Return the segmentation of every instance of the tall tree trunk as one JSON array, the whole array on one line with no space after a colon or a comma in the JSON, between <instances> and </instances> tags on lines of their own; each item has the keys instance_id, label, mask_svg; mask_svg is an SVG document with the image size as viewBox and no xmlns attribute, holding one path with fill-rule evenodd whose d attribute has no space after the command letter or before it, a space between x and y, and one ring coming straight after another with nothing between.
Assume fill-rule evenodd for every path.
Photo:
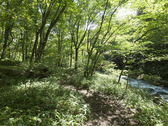
<instances>
[{"instance_id":1,"label":"tall tree trunk","mask_svg":"<svg viewBox=\"0 0 168 126\"><path fill-rule=\"evenodd\" d=\"M77 72L78 68L78 49L80 48L75 48L75 69Z\"/></svg>"},{"instance_id":2,"label":"tall tree trunk","mask_svg":"<svg viewBox=\"0 0 168 126\"><path fill-rule=\"evenodd\" d=\"M37 47L39 34L37 30L36 33L36 37L34 45L30 59L30 63L33 61L34 55L36 51Z\"/></svg>"},{"instance_id":3,"label":"tall tree trunk","mask_svg":"<svg viewBox=\"0 0 168 126\"><path fill-rule=\"evenodd\" d=\"M44 31L43 33L43 29L42 28L39 32L40 38L40 44L38 49L35 53L35 62L39 62L40 60L39 56L40 58L40 51L38 50L42 50L42 45L44 40L43 35ZM41 56L42 54L44 52L41 52Z\"/></svg>"},{"instance_id":4,"label":"tall tree trunk","mask_svg":"<svg viewBox=\"0 0 168 126\"><path fill-rule=\"evenodd\" d=\"M84 77L88 77L89 75L89 67L91 55L91 53L88 53L87 63L85 69L84 73Z\"/></svg>"},{"instance_id":5,"label":"tall tree trunk","mask_svg":"<svg viewBox=\"0 0 168 126\"><path fill-rule=\"evenodd\" d=\"M11 58L11 54L10 45L8 45L8 50L9 50L8 54L9 60Z\"/></svg>"},{"instance_id":6,"label":"tall tree trunk","mask_svg":"<svg viewBox=\"0 0 168 126\"><path fill-rule=\"evenodd\" d=\"M73 51L72 44L73 42L71 40L71 47L70 60L70 69L72 66L72 57Z\"/></svg>"},{"instance_id":7,"label":"tall tree trunk","mask_svg":"<svg viewBox=\"0 0 168 126\"><path fill-rule=\"evenodd\" d=\"M6 24L5 31L4 39L3 50L1 55L1 59L5 59L6 57L6 49L8 45L7 45L9 37L10 30L13 29L9 26L11 25Z\"/></svg>"},{"instance_id":8,"label":"tall tree trunk","mask_svg":"<svg viewBox=\"0 0 168 126\"><path fill-rule=\"evenodd\" d=\"M91 76L92 76L95 70L96 65L101 54L101 52L97 54L94 60L93 65L91 69L91 73L90 71Z\"/></svg>"},{"instance_id":9,"label":"tall tree trunk","mask_svg":"<svg viewBox=\"0 0 168 126\"><path fill-rule=\"evenodd\" d=\"M1 59L0 60L3 59L7 58L6 57L6 49L8 45L9 34L11 33L14 23L14 21L10 15L7 15L6 17L5 32L4 37L3 50L1 55ZM24 0L20 0L18 3L17 7L15 7L13 11L13 12L17 13L18 10L17 9L22 2ZM7 1L6 5L7 3L7 6L6 11L10 12L10 8L9 10L10 6L11 6L13 5L9 3L11 2Z\"/></svg>"},{"instance_id":10,"label":"tall tree trunk","mask_svg":"<svg viewBox=\"0 0 168 126\"><path fill-rule=\"evenodd\" d=\"M25 47L24 48L25 45L25 39L24 41L25 37L25 30L24 33L24 37L21 29L21 36L22 48L22 61L26 60L25 59L25 51L24 53L25 49L24 51Z\"/></svg>"},{"instance_id":11,"label":"tall tree trunk","mask_svg":"<svg viewBox=\"0 0 168 126\"><path fill-rule=\"evenodd\" d=\"M82 57L85 57L84 56L84 51L82 48ZM82 58L82 63L83 61L83 59L85 58Z\"/></svg>"},{"instance_id":12,"label":"tall tree trunk","mask_svg":"<svg viewBox=\"0 0 168 126\"><path fill-rule=\"evenodd\" d=\"M3 41L4 35L4 25L2 24L1 34L0 47L0 52L1 50L1 46Z\"/></svg>"},{"instance_id":13,"label":"tall tree trunk","mask_svg":"<svg viewBox=\"0 0 168 126\"><path fill-rule=\"evenodd\" d=\"M25 60L29 59L28 58L28 37L27 32L26 30L25 43Z\"/></svg>"},{"instance_id":14,"label":"tall tree trunk","mask_svg":"<svg viewBox=\"0 0 168 126\"><path fill-rule=\"evenodd\" d=\"M67 3L65 1L65 3L61 10L60 11L55 13L55 15L52 20L49 27L48 28L47 33L46 31L45 37L43 41L44 42L41 42L37 51L38 56L36 60L36 62L39 62L41 59L41 57L44 51L46 44L48 40L49 35L52 29L58 21L59 21L60 17L64 11L66 7ZM59 5L58 9L59 11L59 9L61 5Z\"/></svg>"},{"instance_id":15,"label":"tall tree trunk","mask_svg":"<svg viewBox=\"0 0 168 126\"><path fill-rule=\"evenodd\" d=\"M125 62L123 67L120 73L119 78L117 84L121 83L120 82L121 76L122 75L124 70L127 63L128 58L126 56L125 59L126 57L126 62Z\"/></svg>"},{"instance_id":16,"label":"tall tree trunk","mask_svg":"<svg viewBox=\"0 0 168 126\"><path fill-rule=\"evenodd\" d=\"M61 34L59 29L58 40L58 60L57 63L59 68L61 65L61 41L62 43L61 38Z\"/></svg>"}]
</instances>

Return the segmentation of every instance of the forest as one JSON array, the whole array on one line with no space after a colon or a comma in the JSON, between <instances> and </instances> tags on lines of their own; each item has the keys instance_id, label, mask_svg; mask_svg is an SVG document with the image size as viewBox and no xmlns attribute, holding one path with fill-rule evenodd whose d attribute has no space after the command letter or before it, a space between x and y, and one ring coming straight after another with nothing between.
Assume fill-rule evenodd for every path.
<instances>
[{"instance_id":1,"label":"forest","mask_svg":"<svg viewBox=\"0 0 168 126\"><path fill-rule=\"evenodd\" d=\"M5 126L77 126L85 125L90 126L128 125L151 126L168 126L168 0L1 0L0 5L0 125ZM130 79L137 81L137 84L131 85L129 83ZM148 87L141 88L142 83L148 83ZM155 88L162 91L156 92Z\"/></svg>"}]
</instances>

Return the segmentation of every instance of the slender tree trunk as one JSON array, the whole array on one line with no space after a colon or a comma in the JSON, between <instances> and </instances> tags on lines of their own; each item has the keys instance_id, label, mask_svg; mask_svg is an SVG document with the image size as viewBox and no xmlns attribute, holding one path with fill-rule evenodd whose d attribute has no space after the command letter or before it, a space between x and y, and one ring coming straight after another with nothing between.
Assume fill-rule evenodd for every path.
<instances>
[{"instance_id":1,"label":"slender tree trunk","mask_svg":"<svg viewBox=\"0 0 168 126\"><path fill-rule=\"evenodd\" d=\"M29 62L31 60L32 50L32 49L34 46L33 45L33 41L34 37L35 37L37 36L32 36L30 41L31 41L30 45L28 46L29 50L28 49L28 54Z\"/></svg>"},{"instance_id":2,"label":"slender tree trunk","mask_svg":"<svg viewBox=\"0 0 168 126\"><path fill-rule=\"evenodd\" d=\"M75 48L75 69L77 72L78 68L78 49L80 48Z\"/></svg>"},{"instance_id":3,"label":"slender tree trunk","mask_svg":"<svg viewBox=\"0 0 168 126\"><path fill-rule=\"evenodd\" d=\"M3 41L4 35L4 25L2 24L1 34L0 47L0 52L1 50L1 46Z\"/></svg>"},{"instance_id":4,"label":"slender tree trunk","mask_svg":"<svg viewBox=\"0 0 168 126\"><path fill-rule=\"evenodd\" d=\"M11 58L10 54L11 55L10 45L8 45L9 55L8 53L9 60Z\"/></svg>"},{"instance_id":5,"label":"slender tree trunk","mask_svg":"<svg viewBox=\"0 0 168 126\"><path fill-rule=\"evenodd\" d=\"M24 33L24 38L23 36L22 29L21 32L21 36L22 48L22 61L26 60L25 59L25 54L24 49L25 47L24 48L25 44L25 39L24 41L25 37L25 30Z\"/></svg>"},{"instance_id":6,"label":"slender tree trunk","mask_svg":"<svg viewBox=\"0 0 168 126\"><path fill-rule=\"evenodd\" d=\"M72 52L73 54L72 45L72 40L71 43L71 48L70 61L70 69L72 66Z\"/></svg>"},{"instance_id":7,"label":"slender tree trunk","mask_svg":"<svg viewBox=\"0 0 168 126\"><path fill-rule=\"evenodd\" d=\"M58 39L58 60L57 63L59 68L61 65L61 41L62 43L61 39L61 37L62 39L61 34L59 30Z\"/></svg>"},{"instance_id":8,"label":"slender tree trunk","mask_svg":"<svg viewBox=\"0 0 168 126\"><path fill-rule=\"evenodd\" d=\"M12 58L14 61L16 47L16 43L15 45L12 52Z\"/></svg>"},{"instance_id":9,"label":"slender tree trunk","mask_svg":"<svg viewBox=\"0 0 168 126\"><path fill-rule=\"evenodd\" d=\"M123 67L120 73L119 78L117 84L121 83L120 82L120 80L124 70L127 63L128 58L126 56L126 62L125 62Z\"/></svg>"},{"instance_id":10,"label":"slender tree trunk","mask_svg":"<svg viewBox=\"0 0 168 126\"><path fill-rule=\"evenodd\" d=\"M36 33L36 37L34 45L30 59L30 63L33 61L34 55L36 51L37 47L39 34L37 30Z\"/></svg>"},{"instance_id":11,"label":"slender tree trunk","mask_svg":"<svg viewBox=\"0 0 168 126\"><path fill-rule=\"evenodd\" d=\"M26 31L25 44L25 60L29 59L28 58L28 38L27 31Z\"/></svg>"},{"instance_id":12,"label":"slender tree trunk","mask_svg":"<svg viewBox=\"0 0 168 126\"><path fill-rule=\"evenodd\" d=\"M3 50L1 55L1 59L5 59L6 57L6 49L8 45L7 45L9 37L9 34L12 29L11 27L13 26L11 26L7 23L5 27L5 32L4 39Z\"/></svg>"},{"instance_id":13,"label":"slender tree trunk","mask_svg":"<svg viewBox=\"0 0 168 126\"><path fill-rule=\"evenodd\" d=\"M14 59L15 61L17 54L18 49L19 51L19 44L18 42L15 46L15 51L14 49L15 53L14 55Z\"/></svg>"},{"instance_id":14,"label":"slender tree trunk","mask_svg":"<svg viewBox=\"0 0 168 126\"><path fill-rule=\"evenodd\" d=\"M82 57L85 57L84 56L84 51L82 48ZM83 61L83 59L85 58L82 58L82 63Z\"/></svg>"},{"instance_id":15,"label":"slender tree trunk","mask_svg":"<svg viewBox=\"0 0 168 126\"><path fill-rule=\"evenodd\" d=\"M95 70L96 65L101 54L102 53L100 53L96 55L93 65L91 71L91 76L92 76Z\"/></svg>"},{"instance_id":16,"label":"slender tree trunk","mask_svg":"<svg viewBox=\"0 0 168 126\"><path fill-rule=\"evenodd\" d=\"M90 63L91 53L88 53L87 63L85 68L84 77L88 77L89 75L89 65Z\"/></svg>"}]
</instances>

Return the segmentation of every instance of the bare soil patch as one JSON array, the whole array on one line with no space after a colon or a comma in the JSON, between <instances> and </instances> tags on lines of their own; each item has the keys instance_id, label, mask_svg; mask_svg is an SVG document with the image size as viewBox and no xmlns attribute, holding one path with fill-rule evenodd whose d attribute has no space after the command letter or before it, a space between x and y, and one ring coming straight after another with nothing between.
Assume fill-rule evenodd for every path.
<instances>
[{"instance_id":1,"label":"bare soil patch","mask_svg":"<svg viewBox=\"0 0 168 126\"><path fill-rule=\"evenodd\" d=\"M113 96L108 96L100 92L94 92L94 90L87 92L87 90L83 89L77 90L75 86L71 85L70 86L68 82L69 78L68 76L68 80L60 81L58 82L63 86L68 89L76 91L78 91L78 93L82 94L83 97L86 103L88 103L90 106L91 113L87 120L86 125L87 126L135 126L140 125L137 120L133 118L135 113L135 109L132 109L128 107L125 107L121 99L118 98Z\"/></svg>"}]
</instances>

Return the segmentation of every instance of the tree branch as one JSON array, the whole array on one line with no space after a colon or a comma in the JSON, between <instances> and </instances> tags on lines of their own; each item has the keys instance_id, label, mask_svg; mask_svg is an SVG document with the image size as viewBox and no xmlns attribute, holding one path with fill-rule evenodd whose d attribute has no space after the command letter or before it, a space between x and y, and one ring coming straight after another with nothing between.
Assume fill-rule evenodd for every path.
<instances>
[{"instance_id":1,"label":"tree branch","mask_svg":"<svg viewBox=\"0 0 168 126\"><path fill-rule=\"evenodd\" d=\"M143 37L151 31L157 30L161 27L155 27L157 28L153 28L148 30L138 38L134 41L132 42L134 43L138 41L143 38Z\"/></svg>"}]
</instances>

